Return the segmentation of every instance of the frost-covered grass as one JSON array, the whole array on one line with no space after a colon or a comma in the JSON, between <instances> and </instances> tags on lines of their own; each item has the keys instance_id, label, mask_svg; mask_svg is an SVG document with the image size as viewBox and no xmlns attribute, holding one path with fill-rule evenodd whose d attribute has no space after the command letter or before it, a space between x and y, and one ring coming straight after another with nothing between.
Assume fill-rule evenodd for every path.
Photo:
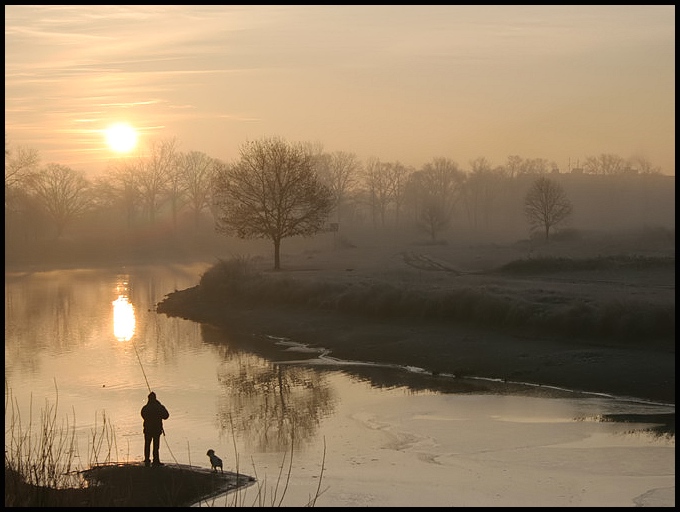
<instances>
[{"instance_id":1,"label":"frost-covered grass","mask_svg":"<svg viewBox=\"0 0 680 512\"><path fill-rule=\"evenodd\" d=\"M325 279L322 271L312 279L291 273L262 272L249 260L242 258L219 261L202 276L200 288L204 298L229 305L298 307L358 315L381 319L404 318L441 320L516 333L549 334L598 338L611 341L647 343L675 339L675 302L649 301L615 293L599 294L576 293L568 286L550 281L548 286L506 286L503 276L559 274L568 271L638 270L669 267L674 273L674 257L611 256L581 259L547 257L513 261L480 276L478 283L472 275L460 284L454 279L447 281L447 286L429 286L424 272L412 271L410 279L403 270L390 276L385 272L342 279Z\"/></svg>"}]
</instances>

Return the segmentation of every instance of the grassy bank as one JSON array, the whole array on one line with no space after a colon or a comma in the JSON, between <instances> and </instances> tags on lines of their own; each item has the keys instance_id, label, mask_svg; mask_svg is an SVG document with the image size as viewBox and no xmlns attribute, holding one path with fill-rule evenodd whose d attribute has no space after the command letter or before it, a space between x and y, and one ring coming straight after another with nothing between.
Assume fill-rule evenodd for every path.
<instances>
[{"instance_id":1,"label":"grassy bank","mask_svg":"<svg viewBox=\"0 0 680 512\"><path fill-rule=\"evenodd\" d=\"M545 335L588 338L612 343L673 346L675 333L675 302L650 301L616 293L589 296L582 293L574 293L558 280L565 274L584 271L635 272L661 268L674 272L674 258L628 257L623 256L580 259L547 257L513 261L490 271L468 277L463 283L452 277L444 286L430 286L421 272L410 280L392 280L379 276L362 277L348 276L341 280L325 279L323 273L319 273L312 279L289 273L261 272L246 258L237 258L217 263L202 275L198 288L203 301L225 306L302 308L311 311L334 312L384 320L391 318L442 321L520 335ZM513 277L518 276L541 276L540 281L518 287ZM172 295L158 306L159 313L167 311L172 301Z\"/></svg>"},{"instance_id":2,"label":"grassy bank","mask_svg":"<svg viewBox=\"0 0 680 512\"><path fill-rule=\"evenodd\" d=\"M412 265L413 257L357 254L351 267L346 260L295 259L279 272L268 270L258 261L242 257L219 262L204 273L198 285L169 294L157 307L157 312L215 326L234 339L241 337L254 347L258 339L273 335L329 351L337 359L419 367L432 374L488 378L673 403L675 399L674 264L670 260L644 257L626 262L626 258L565 261L539 257L517 263L511 258L485 271L457 272L455 259L443 252L417 257L418 269Z\"/></svg>"}]
</instances>

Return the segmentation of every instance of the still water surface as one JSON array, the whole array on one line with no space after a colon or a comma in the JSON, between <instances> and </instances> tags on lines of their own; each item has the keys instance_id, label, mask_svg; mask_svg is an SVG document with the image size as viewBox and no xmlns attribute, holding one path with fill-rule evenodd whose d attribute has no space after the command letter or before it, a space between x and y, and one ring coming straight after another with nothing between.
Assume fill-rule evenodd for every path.
<instances>
[{"instance_id":1,"label":"still water surface","mask_svg":"<svg viewBox=\"0 0 680 512\"><path fill-rule=\"evenodd\" d=\"M20 411L22 422L39 420L39 409L57 402L58 414L76 425L80 466L86 467L92 460L91 438L107 419L114 431L111 460L141 461L143 441L140 411L150 387L170 411L161 448L161 460L209 467L206 449L213 448L224 461L225 470L241 470L274 487L281 467L288 468L292 443L291 479L283 505L305 505L321 483L317 506L410 505L524 506L675 505L674 437L663 426L674 419L674 405L635 402L620 398L475 381L444 382L411 369L373 367L360 362L346 363L278 337L233 339L217 329L155 313L155 305L169 292L195 285L208 264L5 274L5 363L6 397ZM96 457L101 463L107 455L106 449Z\"/></svg>"}]
</instances>

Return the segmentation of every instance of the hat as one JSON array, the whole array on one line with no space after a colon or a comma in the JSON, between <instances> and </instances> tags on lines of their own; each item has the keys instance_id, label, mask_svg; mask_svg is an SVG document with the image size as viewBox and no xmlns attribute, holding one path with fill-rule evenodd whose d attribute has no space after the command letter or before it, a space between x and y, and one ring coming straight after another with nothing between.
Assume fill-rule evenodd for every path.
<instances>
[{"instance_id":1,"label":"hat","mask_svg":"<svg viewBox=\"0 0 680 512\"><path fill-rule=\"evenodd\" d=\"M154 400L156 399L156 395L153 391L149 393L148 398L150 400Z\"/></svg>"}]
</instances>

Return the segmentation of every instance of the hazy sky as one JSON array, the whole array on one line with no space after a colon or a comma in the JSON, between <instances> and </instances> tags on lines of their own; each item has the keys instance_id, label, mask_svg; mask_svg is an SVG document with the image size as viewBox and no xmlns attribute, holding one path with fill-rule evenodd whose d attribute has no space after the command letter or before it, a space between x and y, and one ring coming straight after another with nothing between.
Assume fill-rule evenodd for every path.
<instances>
[{"instance_id":1,"label":"hazy sky","mask_svg":"<svg viewBox=\"0 0 680 512\"><path fill-rule=\"evenodd\" d=\"M181 151L200 151L227 161L237 158L239 146L248 140L278 135L292 141L321 142L325 150L355 152L362 160L372 156L418 167L435 157L449 157L468 170L470 160L482 156L499 166L511 155L555 161L562 171L587 157L609 152L626 158L641 154L669 175L675 173L675 6L376 6L354 5L288 6L95 6L5 6L5 126L9 144L38 148L44 163L55 162L94 174L103 171L115 155L107 146L102 132L114 121L127 121L139 130L142 146L150 139L178 138Z\"/></svg>"}]
</instances>

